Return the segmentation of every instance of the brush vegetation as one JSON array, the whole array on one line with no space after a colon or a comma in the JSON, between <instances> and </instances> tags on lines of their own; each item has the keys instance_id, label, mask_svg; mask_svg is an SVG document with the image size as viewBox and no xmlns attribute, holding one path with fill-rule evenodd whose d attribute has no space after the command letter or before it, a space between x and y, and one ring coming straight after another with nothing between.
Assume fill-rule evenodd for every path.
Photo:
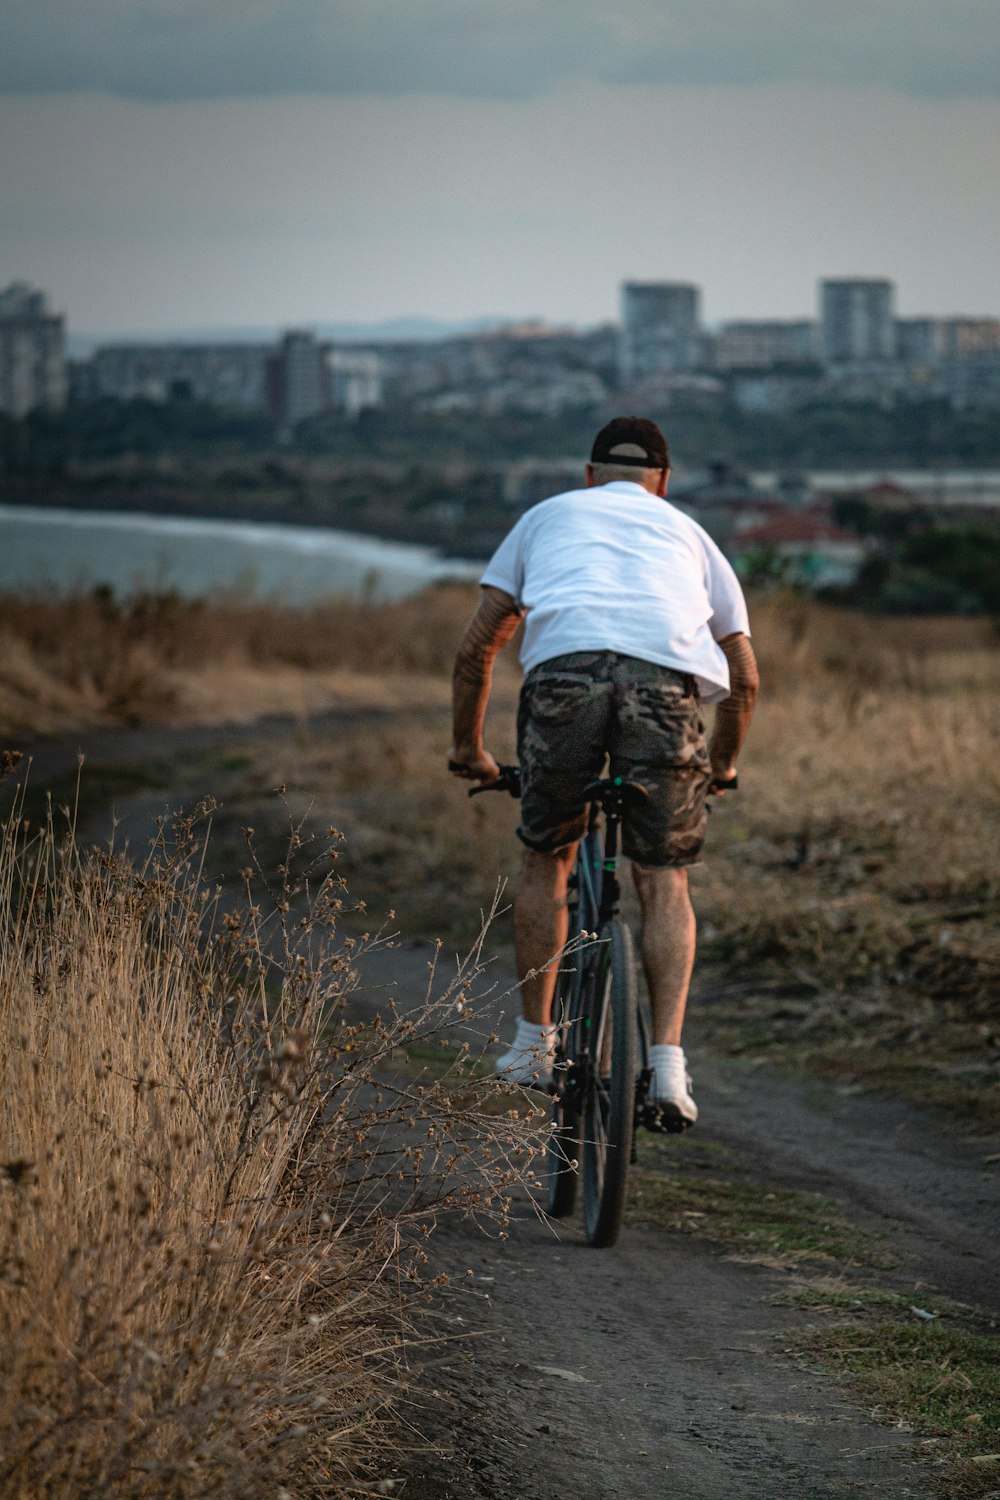
<instances>
[{"instance_id":1,"label":"brush vegetation","mask_svg":"<svg viewBox=\"0 0 1000 1500\"><path fill-rule=\"evenodd\" d=\"M205 844L196 818L163 828L143 865L31 826L16 803L0 848L0 1492L14 1500L344 1496L388 1490L411 1461L400 1436L412 1423L421 1347L436 1336L427 1314L426 1238L443 1213L468 1213L502 1233L508 1183L529 1169L536 1143L508 1090L459 1066L470 1041L455 1047L456 1067L415 1077L406 1050L429 1046L473 1004L475 957L435 990L361 1021L346 1010L369 941L339 940L337 927L346 900L340 876L298 879L290 873L301 835L293 831L283 875L267 880L249 840L242 898L232 903L204 881Z\"/></svg>"},{"instance_id":2,"label":"brush vegetation","mask_svg":"<svg viewBox=\"0 0 1000 1500\"><path fill-rule=\"evenodd\" d=\"M404 935L469 941L517 864L516 806L506 797L467 798L444 771L450 660L476 591L455 586L389 607L337 603L309 611L161 598L0 601L0 712L11 744L35 730L131 723L163 728L159 751L101 771L80 815L198 775L218 792L210 854L162 836L146 866L57 844L46 827L43 782L12 813L5 857L2 1319L1 1445L11 1495L139 1495L227 1493L347 1494L392 1472L426 1229L449 1204L502 1218L505 1175L541 1141L439 1032L470 993L467 972L422 1022L396 1015L359 1032L343 1016L369 919L344 901L340 878L397 910ZM1000 639L984 620L869 619L788 596L760 601L751 609L764 689L741 767L742 791L714 808L705 865L692 873L702 941L691 1033L730 1053L835 1077L848 1087L886 1086L994 1124L1000 1121L1000 1042L994 1000L1000 960L996 850L1000 836ZM679 1141L661 1164L656 1143L645 1147L629 1211L781 1271L817 1324L786 1340L789 1351L840 1373L875 1411L941 1445L944 1494L996 1493L996 1330L884 1280L895 1253L826 1200L746 1179L711 1143ZM288 733L232 739L212 764L175 746L170 726L294 704ZM244 887L245 865L289 869L288 812L343 832L310 855L311 902L286 872L261 900ZM510 759L518 674L509 652L495 677L491 745ZM54 801L73 802L72 778L62 777ZM318 720L302 705L343 711Z\"/></svg>"}]
</instances>

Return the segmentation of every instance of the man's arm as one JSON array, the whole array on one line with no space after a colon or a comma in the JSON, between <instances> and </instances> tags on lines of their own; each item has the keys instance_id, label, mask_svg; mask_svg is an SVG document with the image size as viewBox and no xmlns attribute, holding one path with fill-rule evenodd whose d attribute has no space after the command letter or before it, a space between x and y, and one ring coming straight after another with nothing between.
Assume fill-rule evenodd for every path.
<instances>
[{"instance_id":1,"label":"man's arm","mask_svg":"<svg viewBox=\"0 0 1000 1500\"><path fill-rule=\"evenodd\" d=\"M449 769L462 778L486 781L495 780L499 773L499 766L483 745L483 729L490 693L494 661L499 652L515 635L522 612L510 594L491 586L484 586L479 606L467 627L456 656L453 674L453 745L449 753Z\"/></svg>"},{"instance_id":2,"label":"man's arm","mask_svg":"<svg viewBox=\"0 0 1000 1500\"><path fill-rule=\"evenodd\" d=\"M713 775L720 782L731 780L736 776L735 763L749 727L759 687L759 677L755 655L750 640L745 634L738 632L723 638L719 643L726 656L730 674L730 695L717 705L714 726L709 746L709 751Z\"/></svg>"}]
</instances>

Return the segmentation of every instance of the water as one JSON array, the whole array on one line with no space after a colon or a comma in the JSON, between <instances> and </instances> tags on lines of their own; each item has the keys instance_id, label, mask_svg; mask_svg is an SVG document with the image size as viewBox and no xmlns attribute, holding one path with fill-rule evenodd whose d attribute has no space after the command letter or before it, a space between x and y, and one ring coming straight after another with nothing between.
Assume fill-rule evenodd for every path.
<instances>
[{"instance_id":1,"label":"water","mask_svg":"<svg viewBox=\"0 0 1000 1500\"><path fill-rule=\"evenodd\" d=\"M105 512L0 506L0 592L51 591L62 593L107 585L120 595L145 590L174 590L191 599L229 593L250 600L272 599L298 605L334 596L386 600L402 597L444 578L477 578L482 570L476 563L442 558L433 548L387 542L330 529Z\"/></svg>"}]
</instances>

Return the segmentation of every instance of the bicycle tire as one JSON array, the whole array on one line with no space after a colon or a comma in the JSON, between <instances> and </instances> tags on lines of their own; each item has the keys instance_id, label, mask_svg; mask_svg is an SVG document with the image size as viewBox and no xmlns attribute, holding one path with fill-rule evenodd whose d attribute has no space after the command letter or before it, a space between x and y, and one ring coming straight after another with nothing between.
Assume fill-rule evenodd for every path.
<instances>
[{"instance_id":1,"label":"bicycle tire","mask_svg":"<svg viewBox=\"0 0 1000 1500\"><path fill-rule=\"evenodd\" d=\"M580 1035L579 1008L583 954L578 946L571 960L563 960L557 979L552 1018L559 1031L555 1069L550 1134L547 1145L547 1211L552 1218L568 1218L576 1207L580 1170L581 1118L578 1106L574 1061ZM603 846L599 833L590 830L581 842L569 889L569 940L579 944L582 934L591 932L597 920L597 882L600 877Z\"/></svg>"},{"instance_id":2,"label":"bicycle tire","mask_svg":"<svg viewBox=\"0 0 1000 1500\"><path fill-rule=\"evenodd\" d=\"M624 1205L634 1129L637 1068L637 992L632 934L621 918L613 918L601 928L601 945L590 976L584 975L585 1000L590 1006L592 1046L584 1086L582 1161L584 1220L588 1242L595 1248L609 1247L617 1241Z\"/></svg>"},{"instance_id":3,"label":"bicycle tire","mask_svg":"<svg viewBox=\"0 0 1000 1500\"><path fill-rule=\"evenodd\" d=\"M579 1174L581 1124L569 1082L567 1065L572 1062L572 1039L575 1035L573 1004L576 976L576 965L560 969L553 1009L553 1019L559 1030L554 1077L555 1092L552 1101L550 1134L547 1145L547 1212L553 1218L565 1218L571 1215L576 1203Z\"/></svg>"}]
</instances>

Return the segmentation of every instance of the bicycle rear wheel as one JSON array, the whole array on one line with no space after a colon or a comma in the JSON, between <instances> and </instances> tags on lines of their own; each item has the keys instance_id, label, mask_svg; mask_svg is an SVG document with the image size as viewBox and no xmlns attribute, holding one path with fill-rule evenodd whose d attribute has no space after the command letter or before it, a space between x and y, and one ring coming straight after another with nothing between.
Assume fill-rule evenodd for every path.
<instances>
[{"instance_id":1,"label":"bicycle rear wheel","mask_svg":"<svg viewBox=\"0 0 1000 1500\"><path fill-rule=\"evenodd\" d=\"M632 935L627 925L616 917L601 928L601 946L584 981L582 1005L589 1008L590 1051L584 1090L582 1168L585 1230L590 1244L598 1248L615 1244L621 1224L633 1140L637 1069L637 996Z\"/></svg>"},{"instance_id":2,"label":"bicycle rear wheel","mask_svg":"<svg viewBox=\"0 0 1000 1500\"><path fill-rule=\"evenodd\" d=\"M573 1000L577 974L575 965L560 971L553 1009L553 1019L559 1031L553 1080L555 1091L553 1098L551 1126L547 1149L547 1211L552 1218L568 1218L575 1206L579 1177L580 1121L569 1073L578 1028L573 1011Z\"/></svg>"}]
</instances>

